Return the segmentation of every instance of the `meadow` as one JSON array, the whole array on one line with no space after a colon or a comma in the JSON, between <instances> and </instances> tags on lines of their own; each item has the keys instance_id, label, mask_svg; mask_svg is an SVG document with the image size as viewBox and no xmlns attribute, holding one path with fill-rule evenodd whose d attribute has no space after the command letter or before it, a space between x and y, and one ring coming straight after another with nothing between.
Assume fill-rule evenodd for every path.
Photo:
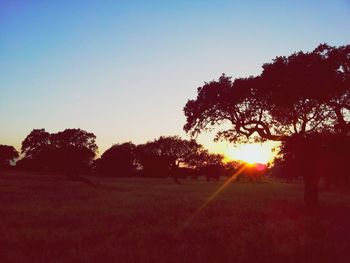
<instances>
[{"instance_id":1,"label":"meadow","mask_svg":"<svg viewBox=\"0 0 350 263\"><path fill-rule=\"evenodd\" d=\"M185 180L182 185L177 185L170 179L122 178L118 179L89 177L100 186L95 188L83 183L67 181L58 175L37 175L22 173L7 172L0 175L0 262L51 262L248 262L349 262L350 254L350 194L345 192L320 191L321 210L316 214L309 214L303 203L303 186L299 184L288 184L267 179L263 184L246 182L232 183L211 202L199 212L197 210L224 181L216 182L206 182L202 180Z\"/></svg>"}]
</instances>

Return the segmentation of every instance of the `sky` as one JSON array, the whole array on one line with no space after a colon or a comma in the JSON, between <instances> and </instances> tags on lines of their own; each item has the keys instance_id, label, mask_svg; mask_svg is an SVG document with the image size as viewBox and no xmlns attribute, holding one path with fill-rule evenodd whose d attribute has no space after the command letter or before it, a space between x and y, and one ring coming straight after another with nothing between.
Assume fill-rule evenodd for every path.
<instances>
[{"instance_id":1,"label":"sky","mask_svg":"<svg viewBox=\"0 0 350 263\"><path fill-rule=\"evenodd\" d=\"M185 1L62 1L0 0L0 144L14 145L18 150L24 138L35 128L44 128L50 132L62 131L67 128L80 128L96 134L100 153L115 143L131 141L137 144L157 138L161 135L186 135L182 129L185 122L183 108L188 99L195 99L197 87L226 73L234 78L260 74L262 64L271 61L276 55L288 55L295 51L308 51L314 49L320 42L336 46L350 43L350 0L308 1L303 0L281 1L276 0L254 1L189 0ZM199 141L214 152L219 148L212 141L212 134L199 136Z\"/></svg>"}]
</instances>

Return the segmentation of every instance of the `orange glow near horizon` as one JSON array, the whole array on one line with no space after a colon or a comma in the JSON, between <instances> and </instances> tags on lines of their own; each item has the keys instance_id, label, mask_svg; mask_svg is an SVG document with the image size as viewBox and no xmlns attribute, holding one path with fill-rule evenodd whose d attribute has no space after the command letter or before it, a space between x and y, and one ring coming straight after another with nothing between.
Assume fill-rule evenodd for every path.
<instances>
[{"instance_id":1,"label":"orange glow near horizon","mask_svg":"<svg viewBox=\"0 0 350 263\"><path fill-rule=\"evenodd\" d=\"M221 143L217 143L216 152L224 155L226 161L243 161L244 163L233 175L229 176L225 182L219 186L217 190L210 195L205 201L184 223L176 232L175 234L177 234L184 230L211 202L215 200L220 193L233 181L243 172L246 167L260 163L261 165L254 166L259 170L267 168L265 165L272 162L276 155L276 153L272 148L278 147L279 143L277 142L256 143L248 144L243 144L236 146L231 146L226 143L226 147L222 141Z\"/></svg>"},{"instance_id":2,"label":"orange glow near horizon","mask_svg":"<svg viewBox=\"0 0 350 263\"><path fill-rule=\"evenodd\" d=\"M271 143L267 144L254 143L252 144L242 144L235 147L226 147L226 150L222 151L225 156L226 161L230 161L234 160L241 161L251 164L256 163L266 164L272 162L275 156L275 152L272 151L273 146L274 147Z\"/></svg>"}]
</instances>

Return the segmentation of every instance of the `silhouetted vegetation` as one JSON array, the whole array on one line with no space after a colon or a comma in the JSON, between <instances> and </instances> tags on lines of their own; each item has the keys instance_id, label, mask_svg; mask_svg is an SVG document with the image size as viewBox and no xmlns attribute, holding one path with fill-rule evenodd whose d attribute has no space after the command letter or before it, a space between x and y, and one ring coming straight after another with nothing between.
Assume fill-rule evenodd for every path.
<instances>
[{"instance_id":1,"label":"silhouetted vegetation","mask_svg":"<svg viewBox=\"0 0 350 263\"><path fill-rule=\"evenodd\" d=\"M62 173L70 176L93 171L97 175L112 177L128 177L132 176L151 177L172 177L176 183L180 183L181 178L205 176L208 181L212 179L218 180L219 176L226 175L222 155L210 153L194 140L187 140L183 139L178 136L162 136L145 144L135 145L131 142L114 145L103 153L100 158L93 160L95 156L97 149L95 142L95 135L79 129L66 129L65 131L51 134L42 129L34 129L25 139L22 143L22 154L25 156L17 162L17 166L20 170L38 172Z\"/></svg>"},{"instance_id":2,"label":"silhouetted vegetation","mask_svg":"<svg viewBox=\"0 0 350 263\"><path fill-rule=\"evenodd\" d=\"M197 171L199 176L205 176L207 181L209 181L213 180L218 181L220 176L225 176L227 175L227 171L223 161L224 160L224 156L219 154L215 154L209 153L207 150L203 150L194 160L194 165Z\"/></svg>"},{"instance_id":3,"label":"silhouetted vegetation","mask_svg":"<svg viewBox=\"0 0 350 263\"><path fill-rule=\"evenodd\" d=\"M327 187L344 183L349 181L348 174L342 171L342 164L349 162L350 130L350 46L333 47L322 43L312 52L300 52L287 56L276 57L271 63L264 64L262 73L255 77L232 79L224 74L216 81L211 81L198 88L197 99L189 100L184 108L186 118L185 131L194 136L203 131L209 130L214 127L219 129L216 135L216 140L226 140L237 143L272 140L281 141L280 155L271 171L272 175L285 177L291 179L299 176L303 177L305 184L305 202L311 206L318 206L318 186L320 178L324 178ZM99 159L94 160L97 150L95 134L79 129L67 129L61 132L51 134L43 129L35 129L23 140L21 151L24 157L16 163L19 169L38 172L62 173L71 176L94 171L97 175L116 177L140 176L145 177L172 177L176 183L181 183L180 178L205 176L208 181L215 180L224 175L231 175L241 169L236 164L228 168L222 155L210 153L194 140L186 140L176 136L164 136L140 145L135 145L131 142L114 145L103 153ZM0 167L8 166L19 155L12 146L0 146ZM260 181L262 174L266 174L267 170L254 167L246 167L242 173Z\"/></svg>"},{"instance_id":4,"label":"silhouetted vegetation","mask_svg":"<svg viewBox=\"0 0 350 263\"><path fill-rule=\"evenodd\" d=\"M183 110L187 119L184 130L193 136L214 126L227 127L219 124L227 123L230 128L220 130L215 138L238 142L276 140L291 144L291 138L303 138L300 143L303 153L296 151L297 159L302 159L298 167L304 177L305 187L305 202L312 206L317 206L318 202L317 195L318 183L320 175L312 167L322 164L331 168L334 164L330 162L325 162L325 156L330 156L339 150L327 146L328 155L320 154L315 147L314 138L324 134L337 137L348 138L350 134L349 114L350 106L350 45L337 47L333 47L323 44L311 52L298 52L287 57L283 56L277 57L270 63L264 64L262 73L258 77L240 78L233 81L224 74L216 81L211 81L198 88L197 99L188 101ZM338 161L336 165L342 165Z\"/></svg>"},{"instance_id":5,"label":"silhouetted vegetation","mask_svg":"<svg viewBox=\"0 0 350 263\"><path fill-rule=\"evenodd\" d=\"M138 146L136 148L136 160L138 163L142 176L151 177L166 177L171 176L175 182L180 183L179 179L189 177L195 178L201 175L218 177L220 175L218 170L204 171L204 168L208 169L211 166L223 166L223 156L219 155L211 154L195 141L182 139L178 136L162 136L157 139Z\"/></svg>"},{"instance_id":6,"label":"silhouetted vegetation","mask_svg":"<svg viewBox=\"0 0 350 263\"><path fill-rule=\"evenodd\" d=\"M25 139L22 143L22 153L25 156L18 163L19 168L39 172L48 172L63 173L70 176L89 171L92 162L96 154L97 148L95 141L95 135L80 129L67 129L61 132L51 134L42 129L34 129Z\"/></svg>"},{"instance_id":7,"label":"silhouetted vegetation","mask_svg":"<svg viewBox=\"0 0 350 263\"><path fill-rule=\"evenodd\" d=\"M267 165L258 163L254 164L249 164L243 163L237 169L236 168L237 172L235 175L235 180L236 182L240 181L242 177L246 177L249 181L255 181L259 183L263 183L263 176L267 176L266 175L268 171Z\"/></svg>"},{"instance_id":8,"label":"silhouetted vegetation","mask_svg":"<svg viewBox=\"0 0 350 263\"><path fill-rule=\"evenodd\" d=\"M311 191L305 191L305 194L313 194L313 196L305 196L305 201L312 199L315 203L318 198L317 193L318 179L323 178L327 189L334 185L338 186L349 182L349 174L346 168L344 170L344 165L349 161L350 151L350 137L339 134L331 134L322 133L318 134L313 134L305 138L305 136L295 135L291 137L282 144L281 151L283 156L277 165L282 162L283 164L279 173L284 173L290 181L293 177L302 176L306 182L305 187L315 187L315 189L311 189ZM307 184L306 180L312 180L316 182Z\"/></svg>"},{"instance_id":9,"label":"silhouetted vegetation","mask_svg":"<svg viewBox=\"0 0 350 263\"><path fill-rule=\"evenodd\" d=\"M15 148L12 146L4 145L0 145L0 169L5 169L11 167L11 162L13 162L17 157L18 159L19 155Z\"/></svg>"},{"instance_id":10,"label":"silhouetted vegetation","mask_svg":"<svg viewBox=\"0 0 350 263\"><path fill-rule=\"evenodd\" d=\"M135 150L136 146L130 142L125 143L112 145L113 146L105 151L100 158L95 161L94 168L95 172L100 175L115 177L126 177L130 176L135 175L136 171L136 167Z\"/></svg>"}]
</instances>

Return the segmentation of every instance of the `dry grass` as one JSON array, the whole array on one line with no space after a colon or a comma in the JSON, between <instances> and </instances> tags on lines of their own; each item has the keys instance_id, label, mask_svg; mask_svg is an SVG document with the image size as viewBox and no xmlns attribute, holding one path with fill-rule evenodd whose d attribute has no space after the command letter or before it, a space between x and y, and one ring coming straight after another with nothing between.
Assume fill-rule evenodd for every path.
<instances>
[{"instance_id":1,"label":"dry grass","mask_svg":"<svg viewBox=\"0 0 350 263\"><path fill-rule=\"evenodd\" d=\"M185 223L201 205L222 183L209 183L202 181L187 181L182 185L175 185L171 179L142 179L138 178L120 179L91 178L100 184L99 189L77 182L66 181L57 176L4 173L0 177L0 262L122 262L333 262L348 262L350 255L350 196L346 194L338 194L327 192L321 194L322 209L319 215L311 216L305 213L302 200L302 186L285 184L271 181L263 184L249 183L245 182L232 184L186 225Z\"/></svg>"}]
</instances>

